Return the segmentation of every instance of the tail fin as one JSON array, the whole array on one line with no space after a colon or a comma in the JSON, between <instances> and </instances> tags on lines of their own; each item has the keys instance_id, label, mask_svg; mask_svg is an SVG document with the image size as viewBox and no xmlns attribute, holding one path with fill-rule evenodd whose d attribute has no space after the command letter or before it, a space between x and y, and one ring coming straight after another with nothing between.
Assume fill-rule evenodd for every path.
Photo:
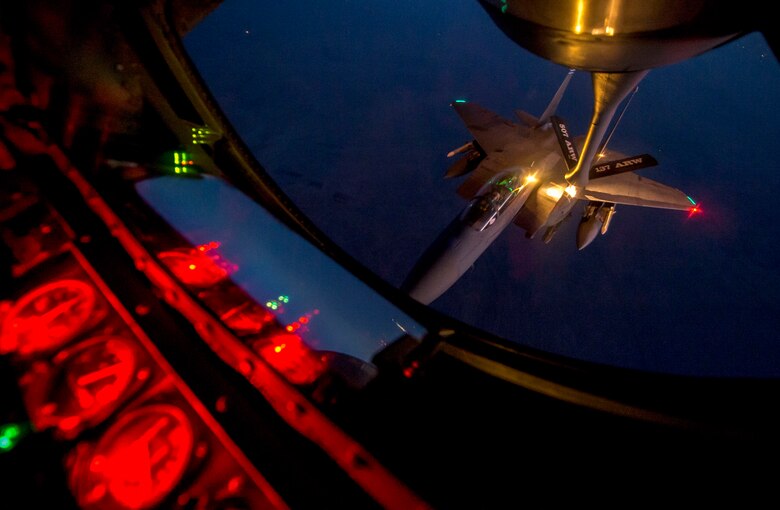
<instances>
[{"instance_id":1,"label":"tail fin","mask_svg":"<svg viewBox=\"0 0 780 510\"><path fill-rule=\"evenodd\" d=\"M547 123L554 114L575 71L575 69L569 69L568 73L559 87L556 93L544 112L540 117L536 126L541 126Z\"/></svg>"},{"instance_id":2,"label":"tail fin","mask_svg":"<svg viewBox=\"0 0 780 510\"><path fill-rule=\"evenodd\" d=\"M571 171L576 168L579 161L579 154L574 142L564 121L559 117L553 115L551 118L551 123L555 133L568 170Z\"/></svg>"}]
</instances>

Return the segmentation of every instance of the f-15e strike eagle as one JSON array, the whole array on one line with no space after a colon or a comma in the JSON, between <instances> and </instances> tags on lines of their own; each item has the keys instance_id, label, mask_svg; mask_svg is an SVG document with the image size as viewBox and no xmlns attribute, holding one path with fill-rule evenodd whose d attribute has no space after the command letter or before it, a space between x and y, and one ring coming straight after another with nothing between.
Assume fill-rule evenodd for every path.
<instances>
[{"instance_id":1,"label":"f-15e strike eagle","mask_svg":"<svg viewBox=\"0 0 780 510\"><path fill-rule=\"evenodd\" d=\"M581 154L564 121L555 112L574 71L570 70L547 108L538 119L527 112L517 111L518 123L512 122L472 102L456 101L453 106L475 139L449 153L450 157L463 154L450 168L445 177L469 175L457 192L470 202L421 256L401 287L418 301L428 304L448 290L511 223L523 229L529 239L541 232L544 241L549 242L555 232L577 203L586 202L577 234L577 247L582 249L592 242L599 233L605 234L618 204L698 212L697 203L681 191L639 175L634 171L658 164L652 156L645 154L629 157L603 148L601 142L617 108L645 75L646 71L627 73L592 73L596 100L590 127Z\"/></svg>"}]
</instances>

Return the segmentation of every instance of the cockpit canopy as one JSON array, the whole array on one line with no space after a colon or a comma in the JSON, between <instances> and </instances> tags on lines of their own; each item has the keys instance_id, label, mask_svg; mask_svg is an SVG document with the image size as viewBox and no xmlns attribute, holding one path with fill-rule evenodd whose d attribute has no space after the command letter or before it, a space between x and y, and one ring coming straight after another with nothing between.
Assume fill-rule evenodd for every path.
<instances>
[{"instance_id":1,"label":"cockpit canopy","mask_svg":"<svg viewBox=\"0 0 780 510\"><path fill-rule=\"evenodd\" d=\"M520 168L499 173L483 185L462 214L461 218L477 231L483 231L495 223L499 216L504 212L517 196L519 191L525 184L525 172Z\"/></svg>"}]
</instances>

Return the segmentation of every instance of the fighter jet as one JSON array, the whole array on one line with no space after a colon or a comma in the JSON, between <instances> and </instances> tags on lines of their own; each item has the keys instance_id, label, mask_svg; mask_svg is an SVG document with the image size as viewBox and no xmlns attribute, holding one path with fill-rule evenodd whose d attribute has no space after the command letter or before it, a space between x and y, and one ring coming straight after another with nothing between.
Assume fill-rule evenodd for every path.
<instances>
[{"instance_id":1,"label":"fighter jet","mask_svg":"<svg viewBox=\"0 0 780 510\"><path fill-rule=\"evenodd\" d=\"M657 161L648 154L628 156L607 149L600 143L619 104L643 77L644 73L592 73L596 100L588 135L574 140L563 119L554 114L575 70L570 70L553 98L539 119L524 111L516 112L517 122L510 121L474 103L460 100L452 104L472 135L473 140L450 152L448 156L464 155L449 168L445 177L450 178L470 174L457 190L469 203L422 255L400 288L417 300L427 305L448 290L511 223L523 229L529 239L542 232L542 240L547 244L577 203L586 203L577 233L577 246L581 251L600 234L606 233L618 204L681 210L696 212L699 205L684 192L636 174L636 170L656 165ZM581 142L583 146L582 156L577 148Z\"/></svg>"}]
</instances>

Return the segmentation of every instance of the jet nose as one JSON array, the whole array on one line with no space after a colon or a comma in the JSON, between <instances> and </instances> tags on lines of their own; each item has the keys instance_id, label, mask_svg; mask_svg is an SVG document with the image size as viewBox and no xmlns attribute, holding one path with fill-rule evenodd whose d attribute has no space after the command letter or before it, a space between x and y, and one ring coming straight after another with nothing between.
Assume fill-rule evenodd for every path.
<instances>
[{"instance_id":1,"label":"jet nose","mask_svg":"<svg viewBox=\"0 0 780 510\"><path fill-rule=\"evenodd\" d=\"M460 277L470 264L466 264L462 259L462 251L469 244L464 242L464 235L468 234L469 228L464 226L457 217L435 240L425 251L417 261L403 283L400 288L414 299L424 304L430 304L450 288Z\"/></svg>"},{"instance_id":2,"label":"jet nose","mask_svg":"<svg viewBox=\"0 0 780 510\"><path fill-rule=\"evenodd\" d=\"M438 265L423 264L421 260L415 266L400 288L403 292L407 293L410 297L423 304L429 304L439 297L449 288L456 278L448 278L446 274L442 274L442 267Z\"/></svg>"}]
</instances>

